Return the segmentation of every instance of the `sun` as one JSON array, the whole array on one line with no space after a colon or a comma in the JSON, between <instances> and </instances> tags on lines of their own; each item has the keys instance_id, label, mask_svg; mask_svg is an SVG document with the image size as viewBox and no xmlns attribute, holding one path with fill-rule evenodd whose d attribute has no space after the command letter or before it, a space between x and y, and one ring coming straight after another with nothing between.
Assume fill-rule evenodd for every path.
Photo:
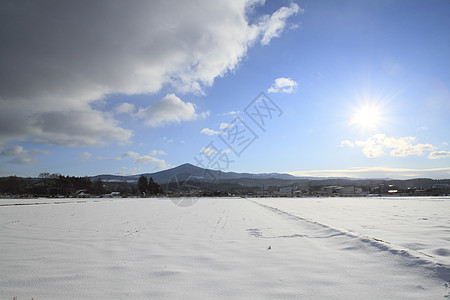
<instances>
[{"instance_id":1,"label":"sun","mask_svg":"<svg viewBox=\"0 0 450 300\"><path fill-rule=\"evenodd\" d=\"M353 125L358 126L363 130L369 130L367 131L375 130L379 127L381 120L381 113L379 107L370 104L366 104L362 106L355 109L349 121L349 125Z\"/></svg>"}]
</instances>

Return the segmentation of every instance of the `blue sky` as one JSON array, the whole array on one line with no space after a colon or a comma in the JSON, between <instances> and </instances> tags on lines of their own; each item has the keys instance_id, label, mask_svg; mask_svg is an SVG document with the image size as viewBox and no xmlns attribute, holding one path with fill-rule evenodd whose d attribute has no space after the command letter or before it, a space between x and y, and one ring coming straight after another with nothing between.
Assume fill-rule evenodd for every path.
<instances>
[{"instance_id":1,"label":"blue sky","mask_svg":"<svg viewBox=\"0 0 450 300\"><path fill-rule=\"evenodd\" d=\"M324 176L412 178L417 177L450 178L450 35L450 1L226 1L214 3L199 0L194 2L134 3L99 1L91 4L63 1L56 3L18 3L6 1L0 17L0 35L5 42L0 45L0 176L36 176L43 172L80 176L110 173L126 175L153 172L188 162L194 164L201 160L206 167L239 172L287 172L300 176ZM264 126L260 127L248 115L256 106L264 117ZM231 140L239 129L246 129L240 140ZM276 108L269 117L263 106Z\"/></svg>"}]
</instances>

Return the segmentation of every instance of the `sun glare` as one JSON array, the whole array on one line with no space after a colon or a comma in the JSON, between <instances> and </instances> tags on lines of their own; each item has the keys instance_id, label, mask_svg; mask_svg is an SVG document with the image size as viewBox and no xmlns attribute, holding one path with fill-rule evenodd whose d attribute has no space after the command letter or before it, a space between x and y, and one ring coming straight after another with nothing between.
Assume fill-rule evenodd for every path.
<instances>
[{"instance_id":1,"label":"sun glare","mask_svg":"<svg viewBox=\"0 0 450 300\"><path fill-rule=\"evenodd\" d=\"M349 123L349 125L354 125L359 126L363 130L375 130L380 125L381 117L380 113L380 109L372 105L365 105L358 108L354 111Z\"/></svg>"}]
</instances>

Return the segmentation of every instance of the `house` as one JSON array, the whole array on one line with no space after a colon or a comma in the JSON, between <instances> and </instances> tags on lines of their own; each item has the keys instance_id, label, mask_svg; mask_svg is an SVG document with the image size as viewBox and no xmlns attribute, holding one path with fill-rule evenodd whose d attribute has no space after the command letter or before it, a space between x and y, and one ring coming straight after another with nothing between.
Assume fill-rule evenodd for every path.
<instances>
[{"instance_id":1,"label":"house","mask_svg":"<svg viewBox=\"0 0 450 300\"><path fill-rule=\"evenodd\" d=\"M81 190L77 190L75 193L75 197L78 198L89 198L91 194L87 193L87 189L83 189Z\"/></svg>"},{"instance_id":2,"label":"house","mask_svg":"<svg viewBox=\"0 0 450 300\"><path fill-rule=\"evenodd\" d=\"M322 186L321 193L319 194L330 195L335 195L343 193L341 192L343 188L339 186L324 186L323 188Z\"/></svg>"},{"instance_id":3,"label":"house","mask_svg":"<svg viewBox=\"0 0 450 300\"><path fill-rule=\"evenodd\" d=\"M353 186L346 186L341 189L342 196L343 195L362 195L363 192L362 188Z\"/></svg>"},{"instance_id":4,"label":"house","mask_svg":"<svg viewBox=\"0 0 450 300\"><path fill-rule=\"evenodd\" d=\"M120 192L112 192L109 194L105 194L104 197L109 198L119 198L121 197Z\"/></svg>"},{"instance_id":5,"label":"house","mask_svg":"<svg viewBox=\"0 0 450 300\"><path fill-rule=\"evenodd\" d=\"M288 186L286 187L280 187L278 190L278 194L279 196L292 197L295 189L294 188L293 186Z\"/></svg>"}]
</instances>

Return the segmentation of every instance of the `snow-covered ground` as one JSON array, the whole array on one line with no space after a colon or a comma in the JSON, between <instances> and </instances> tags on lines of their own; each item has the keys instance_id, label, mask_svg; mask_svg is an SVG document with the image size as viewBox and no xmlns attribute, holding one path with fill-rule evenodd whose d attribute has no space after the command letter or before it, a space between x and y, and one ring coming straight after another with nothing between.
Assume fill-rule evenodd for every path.
<instances>
[{"instance_id":1,"label":"snow-covered ground","mask_svg":"<svg viewBox=\"0 0 450 300\"><path fill-rule=\"evenodd\" d=\"M144 199L0 199L0 299L69 299L220 299L444 299L450 297L450 197L430 198L324 198L270 199L202 198L190 207L176 206L171 200L162 198Z\"/></svg>"}]
</instances>

